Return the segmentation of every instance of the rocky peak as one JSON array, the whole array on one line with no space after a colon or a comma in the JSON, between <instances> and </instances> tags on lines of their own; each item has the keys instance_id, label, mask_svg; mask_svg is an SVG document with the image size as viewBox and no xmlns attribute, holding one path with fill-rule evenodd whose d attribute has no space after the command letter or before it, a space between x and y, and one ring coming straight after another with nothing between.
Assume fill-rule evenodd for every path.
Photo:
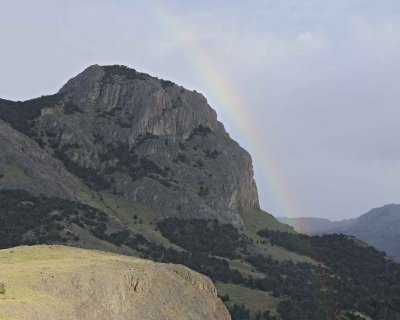
<instances>
[{"instance_id":1,"label":"rocky peak","mask_svg":"<svg viewBox=\"0 0 400 320\"><path fill-rule=\"evenodd\" d=\"M100 82L104 76L105 72L101 66L97 65L92 65L76 76L68 81L59 91L58 93L63 95L67 95L74 96L77 101L81 100L82 102L89 99L89 97L99 90L99 86Z\"/></svg>"},{"instance_id":2,"label":"rocky peak","mask_svg":"<svg viewBox=\"0 0 400 320\"><path fill-rule=\"evenodd\" d=\"M123 66L105 66L93 65L66 83L56 95L43 98L46 102L41 109L37 107L40 103L41 98L34 101L37 112L27 114L23 127L30 137L36 140L45 151L62 161L69 171L80 178L92 189L103 189L120 194L129 199L149 205L162 217L176 215L183 217L215 218L221 221L237 224L241 222L241 216L259 207L257 192L250 155L229 137L222 124L218 122L216 113L208 104L203 95L186 89L170 81L162 80ZM30 104L25 104L20 107L26 109Z\"/></svg>"},{"instance_id":3,"label":"rocky peak","mask_svg":"<svg viewBox=\"0 0 400 320\"><path fill-rule=\"evenodd\" d=\"M95 109L97 113L115 114L121 122L132 124L143 134L147 132L158 135L182 136L187 138L194 130L200 126L208 127L212 130L216 130L219 126L216 113L208 104L204 96L199 93L187 90L170 81L162 80L123 66L105 66L93 65L84 70L81 74L70 80L59 92L67 103L73 104L85 111L89 112ZM134 118L142 120L138 123L130 123Z\"/></svg>"}]
</instances>

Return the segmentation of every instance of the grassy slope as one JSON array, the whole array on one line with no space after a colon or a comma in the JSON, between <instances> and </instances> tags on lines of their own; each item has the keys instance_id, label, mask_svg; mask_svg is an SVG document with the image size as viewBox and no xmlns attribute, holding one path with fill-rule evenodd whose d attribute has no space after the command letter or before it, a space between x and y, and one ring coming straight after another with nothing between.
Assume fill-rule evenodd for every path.
<instances>
[{"instance_id":1,"label":"grassy slope","mask_svg":"<svg viewBox=\"0 0 400 320\"><path fill-rule=\"evenodd\" d=\"M152 210L147 207L128 200L120 196L105 192L91 192L90 196L85 197L88 204L103 210L112 216L116 217L129 228L144 235L148 239L162 244L167 247L174 247L175 249L182 250L181 248L173 244L167 239L162 236L161 233L155 230L155 226L157 221L157 216ZM308 257L299 255L277 246L261 243L264 239L257 235L257 231L267 228L269 229L290 232L294 232L292 228L277 221L272 215L260 210L256 210L250 214L245 216L241 232L254 241L256 247L261 251L269 255L273 258L279 261L284 261L289 260L302 262L317 263ZM278 299L267 293L231 284L219 285L216 287L232 297L231 303L245 304L253 314L259 311L264 311L268 309L274 312L279 302ZM236 269L245 275L255 278L262 277L262 274L256 271L252 266L245 262L239 260L229 261L231 269ZM137 221L142 220L141 225L133 220L134 214L138 217Z\"/></svg>"},{"instance_id":2,"label":"grassy slope","mask_svg":"<svg viewBox=\"0 0 400 320\"><path fill-rule=\"evenodd\" d=\"M244 216L243 217L244 222L243 226L243 230L246 235L251 238L257 240L262 239L256 234L260 229L267 228L273 230L287 232L294 232L294 229L288 225L281 223L268 213L262 210L252 210L254 211Z\"/></svg>"},{"instance_id":3,"label":"grassy slope","mask_svg":"<svg viewBox=\"0 0 400 320\"><path fill-rule=\"evenodd\" d=\"M125 226L136 233L140 233L146 238L151 241L159 243L167 247L173 247L176 249L181 249L173 244L167 239L162 236L160 232L156 231L157 215L151 209L146 206L127 199L119 195L116 195L105 191L99 192L92 191L89 188L79 195L84 203L101 210L108 214L109 216L119 220ZM137 219L133 219L136 215Z\"/></svg>"},{"instance_id":4,"label":"grassy slope","mask_svg":"<svg viewBox=\"0 0 400 320\"><path fill-rule=\"evenodd\" d=\"M271 293L264 292L259 290L254 290L244 287L240 285L231 284L217 283L216 286L218 291L221 296L228 294L229 296L229 300L228 305L239 304L245 304L248 309L250 310L253 315L260 311L260 312L264 312L266 310L271 310L274 315L280 300L273 297Z\"/></svg>"},{"instance_id":5,"label":"grassy slope","mask_svg":"<svg viewBox=\"0 0 400 320\"><path fill-rule=\"evenodd\" d=\"M285 224L282 224L271 215L261 210L254 210L253 212L243 217L243 225L240 231L249 238L252 239L261 253L265 253L269 255L274 259L280 261L286 261L290 260L300 262L307 262L317 264L317 262L306 256L302 256L278 246L273 246L268 243L260 243L265 240L256 233L262 229L269 229L279 231L292 233L295 232L293 228Z\"/></svg>"},{"instance_id":6,"label":"grassy slope","mask_svg":"<svg viewBox=\"0 0 400 320\"><path fill-rule=\"evenodd\" d=\"M235 269L245 276L250 276L253 278L263 278L264 276L262 273L257 271L253 266L248 263L244 261L238 260L230 260L226 259L229 263L231 269Z\"/></svg>"},{"instance_id":7,"label":"grassy slope","mask_svg":"<svg viewBox=\"0 0 400 320\"><path fill-rule=\"evenodd\" d=\"M103 210L111 216L115 217L129 228L135 232L141 233L148 239L162 244L167 247L173 247L181 251L181 248L173 244L154 229L157 222L157 215L152 210L145 206L126 199L121 196L105 192L94 192L90 190L87 194L83 195L84 202L90 205ZM244 222L240 231L245 235L254 241L256 248L262 253L270 255L275 259L279 261L291 260L294 261L317 263L308 257L298 255L283 248L260 242L264 239L257 235L258 230L266 228L279 231L294 232L292 228L279 222L272 216L261 210L256 210L250 214L243 217ZM218 284L217 287L221 294L228 293L231 298L231 303L245 304L248 309L254 314L259 311L264 311L267 309L274 313L280 300L275 298L270 294L257 290L253 290L239 285L227 284ZM256 271L252 266L245 262L238 260L228 261L232 269L236 269L243 274L255 278L262 277L262 274ZM132 218L135 214L138 217L136 221ZM141 225L137 222L141 220Z\"/></svg>"},{"instance_id":8,"label":"grassy slope","mask_svg":"<svg viewBox=\"0 0 400 320\"><path fill-rule=\"evenodd\" d=\"M256 210L249 214L243 217L243 224L239 231L252 240L253 240L257 251L262 254L271 255L272 258L279 261L287 261L287 260L317 264L317 262L306 256L302 256L278 246L273 246L267 243L260 243L265 239L259 236L257 232L262 229L268 229L288 232L293 234L293 228L279 222L271 215L261 210ZM240 285L217 283L216 286L218 291L221 296L228 294L230 298L228 305L239 304L244 304L254 316L259 311L263 312L270 309L271 314L276 314L277 307L281 299L273 297L271 293L264 292L256 289L250 289ZM255 270L250 264L239 260L229 261L231 268L239 270L244 275L251 276L255 278L264 276Z\"/></svg>"},{"instance_id":9,"label":"grassy slope","mask_svg":"<svg viewBox=\"0 0 400 320\"><path fill-rule=\"evenodd\" d=\"M80 190L79 195L83 203L102 210L114 219L118 220L133 232L141 234L151 241L159 243L167 247L173 247L178 250L182 250L181 248L173 244L167 239L162 236L160 232L156 230L157 216L152 210L145 206L126 199L124 197L107 192L96 192L85 186L83 190ZM294 232L292 228L286 225L280 223L272 216L261 210L256 210L253 212L243 217L244 222L240 230L245 235L253 240L257 249L271 256L275 259L279 261L291 260L296 261L305 261L313 263L315 262L307 257L295 254L277 246L272 246L269 244L261 243L262 238L257 235L257 231L267 228L269 229L290 232ZM274 312L280 300L275 298L271 295L262 291L249 289L238 285L228 284L219 284L217 287L221 294L228 293L231 298L231 303L245 304L253 314L259 311L264 311L268 309ZM231 268L239 270L243 274L255 278L263 276L247 263L239 260L233 261L229 261ZM107 248L107 242L104 247ZM137 215L137 219L133 218Z\"/></svg>"},{"instance_id":10,"label":"grassy slope","mask_svg":"<svg viewBox=\"0 0 400 320\"><path fill-rule=\"evenodd\" d=\"M36 246L30 247L24 246L20 247L0 250L0 282L5 283L6 293L0 296L0 310L10 308L14 310L18 310L18 306L23 305L25 307L31 303L63 303L51 295L39 290L37 284L40 274L46 273L55 276L70 273L79 269L90 268L93 264L107 266L111 271L113 266L119 263L132 263L138 261L142 262L146 260L130 257L96 251L65 247L61 246ZM0 312L0 320L11 319L7 315Z\"/></svg>"},{"instance_id":11,"label":"grassy slope","mask_svg":"<svg viewBox=\"0 0 400 320\"><path fill-rule=\"evenodd\" d=\"M0 292L0 320L53 319L53 315L60 319L87 319L89 314L91 319L124 319L129 315L135 319L145 319L138 314L149 314L149 319L158 319L158 316L167 319L186 319L188 314L199 316L205 314L207 319L212 319L211 314L227 314L219 301L217 305L212 285L201 276L191 273L185 268L174 265L163 265L143 259L104 252L54 245L41 245L39 246L24 246L0 250L0 283L5 285L5 292ZM107 314L93 314L100 308ZM211 307L211 312L204 312L204 308Z\"/></svg>"}]
</instances>

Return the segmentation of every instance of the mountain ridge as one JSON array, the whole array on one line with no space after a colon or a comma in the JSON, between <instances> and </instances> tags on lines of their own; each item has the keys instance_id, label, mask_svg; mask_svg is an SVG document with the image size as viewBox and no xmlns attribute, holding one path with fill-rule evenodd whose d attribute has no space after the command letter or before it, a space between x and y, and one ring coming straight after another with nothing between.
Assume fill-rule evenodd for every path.
<instances>
[{"instance_id":1,"label":"mountain ridge","mask_svg":"<svg viewBox=\"0 0 400 320\"><path fill-rule=\"evenodd\" d=\"M322 224L320 218L287 218L277 217L280 222L286 223L294 227L297 231L308 234L319 234L342 233L354 236L380 250L384 251L389 255L394 257L400 260L400 248L397 243L400 243L400 205L392 203L372 209L366 213L356 218L337 221L331 221L327 219L323 219Z\"/></svg>"}]
</instances>

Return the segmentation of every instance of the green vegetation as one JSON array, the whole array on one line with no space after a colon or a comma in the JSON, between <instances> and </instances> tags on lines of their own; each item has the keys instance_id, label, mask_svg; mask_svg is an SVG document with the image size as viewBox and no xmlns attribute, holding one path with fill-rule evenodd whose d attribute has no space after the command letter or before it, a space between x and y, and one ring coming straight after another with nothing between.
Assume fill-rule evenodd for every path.
<instances>
[{"instance_id":1,"label":"green vegetation","mask_svg":"<svg viewBox=\"0 0 400 320\"><path fill-rule=\"evenodd\" d=\"M32 129L32 120L39 116L42 109L53 106L59 102L63 98L59 94L55 94L21 102L20 101L16 102L2 99L0 99L0 119L7 122L11 124L14 129L28 136L32 137L35 135Z\"/></svg>"},{"instance_id":2,"label":"green vegetation","mask_svg":"<svg viewBox=\"0 0 400 320\"><path fill-rule=\"evenodd\" d=\"M86 185L94 190L101 190L108 189L112 184L102 175L96 170L92 168L88 167L84 167L80 165L76 162L70 159L67 153L67 149L64 145L61 149L55 150L54 155L63 162L67 170L71 172L77 176L77 177L81 178Z\"/></svg>"},{"instance_id":3,"label":"green vegetation","mask_svg":"<svg viewBox=\"0 0 400 320\"><path fill-rule=\"evenodd\" d=\"M176 85L174 82L166 80L162 80L161 78L160 82L161 80L161 85L163 89L167 89L168 87L172 87Z\"/></svg>"},{"instance_id":4,"label":"green vegetation","mask_svg":"<svg viewBox=\"0 0 400 320\"><path fill-rule=\"evenodd\" d=\"M267 310L276 310L278 305L280 301L278 298L273 297L271 293L255 289L252 289L245 287L242 285L219 283L215 283L219 294L230 309L234 307L234 305L240 306L243 305L249 310L249 316L255 317L259 312L263 313Z\"/></svg>"},{"instance_id":5,"label":"green vegetation","mask_svg":"<svg viewBox=\"0 0 400 320\"><path fill-rule=\"evenodd\" d=\"M213 131L207 126L199 125L199 127L195 128L191 134L189 135L189 139L193 139L196 135L199 136L206 136L213 133Z\"/></svg>"},{"instance_id":6,"label":"green vegetation","mask_svg":"<svg viewBox=\"0 0 400 320\"><path fill-rule=\"evenodd\" d=\"M325 311L325 318L329 319L338 316L337 310L355 310L363 313L374 319L400 319L400 265L386 258L384 254L371 247L361 247L350 237L343 235L308 236L299 234L290 234L277 231L263 230L258 233L272 243L293 251L309 256L328 267L312 267L303 268L302 272L306 279L315 279L313 286L307 289L307 280L299 287L299 296L292 296L279 306L280 313L288 319L295 319L294 315L307 304L315 310L319 306L314 303L320 298L316 295L311 299L311 289L323 298L324 306L320 306L320 312ZM264 267L264 260L256 263L259 269Z\"/></svg>"},{"instance_id":7,"label":"green vegetation","mask_svg":"<svg viewBox=\"0 0 400 320\"><path fill-rule=\"evenodd\" d=\"M232 320L241 320L250 319L250 312L243 304L241 305L234 304L233 306L228 306L228 309L230 313Z\"/></svg>"},{"instance_id":8,"label":"green vegetation","mask_svg":"<svg viewBox=\"0 0 400 320\"><path fill-rule=\"evenodd\" d=\"M0 283L0 294L4 295L6 293L5 284L1 282Z\"/></svg>"},{"instance_id":9,"label":"green vegetation","mask_svg":"<svg viewBox=\"0 0 400 320\"><path fill-rule=\"evenodd\" d=\"M76 226L88 232L95 237L99 239L119 247L124 246L135 251L139 256L157 261L183 264L210 277L216 281L238 283L243 282L243 276L238 272L229 268L229 263L223 259L217 258L207 253L177 250L172 246L168 248L161 244L150 241L143 236L122 225L110 227L111 222L107 214L90 206L75 202L42 196L38 197L33 196L24 191L4 190L0 192L0 206L2 214L0 216L0 248L5 248L28 244L74 243L80 239L71 230Z\"/></svg>"},{"instance_id":10,"label":"green vegetation","mask_svg":"<svg viewBox=\"0 0 400 320\"><path fill-rule=\"evenodd\" d=\"M69 101L64 104L63 109L64 113L69 115L73 114L77 112L79 113L83 113L83 110L76 105L70 101Z\"/></svg>"},{"instance_id":11,"label":"green vegetation","mask_svg":"<svg viewBox=\"0 0 400 320\"><path fill-rule=\"evenodd\" d=\"M234 319L342 319L359 319L363 314L373 319L392 320L400 319L400 266L387 259L383 254L369 247L361 247L348 237L341 235L314 237L263 229L256 232L257 240L254 234L256 227L252 225L256 219L246 220L242 232L231 225L220 224L216 219L208 221L201 219L182 220L177 218L166 219L156 222L156 215L149 209L107 192L86 195L89 205L53 198L32 196L24 191L0 191L0 248L7 248L23 244L56 243L78 244L82 230L93 237L142 257L156 261L183 264L210 277L216 283L220 295L228 306ZM267 252L271 248L291 251L293 255L312 259L313 263L297 261L277 260ZM256 216L258 220L271 222L270 226L279 227L270 217ZM246 237L247 232L255 238ZM109 214L119 219L110 219Z\"/></svg>"},{"instance_id":12,"label":"green vegetation","mask_svg":"<svg viewBox=\"0 0 400 320\"><path fill-rule=\"evenodd\" d=\"M110 66L103 66L103 70L105 71L105 75L103 79L103 81L108 81L111 76L115 76L116 75L124 77L128 80L145 80L151 77L147 74L138 72L135 70L126 66L122 65L112 65Z\"/></svg>"},{"instance_id":13,"label":"green vegetation","mask_svg":"<svg viewBox=\"0 0 400 320\"><path fill-rule=\"evenodd\" d=\"M207 158L210 159L215 159L222 153L216 150L211 151L207 149L208 150L204 150L204 152Z\"/></svg>"},{"instance_id":14,"label":"green vegetation","mask_svg":"<svg viewBox=\"0 0 400 320\"><path fill-rule=\"evenodd\" d=\"M173 246L167 239L162 236L159 232L155 231L155 223L157 216L151 209L143 205L128 200L122 196L104 191L97 193L97 198L94 199L90 197L88 200L89 204L107 213L112 216L117 217L120 222L129 229L134 231L136 233L142 234L145 238L150 240L150 241L158 243L168 248ZM102 199L100 201L96 199ZM142 223L138 222L142 221Z\"/></svg>"},{"instance_id":15,"label":"green vegetation","mask_svg":"<svg viewBox=\"0 0 400 320\"><path fill-rule=\"evenodd\" d=\"M135 148L145 141L152 139L157 139L158 137L149 133L139 138L134 146L130 146L126 144L114 145L106 145L104 152L100 154L100 156L102 161L111 161L116 162L116 165L106 167L106 172L110 174L116 172L123 172L127 174L135 181L145 176L157 181L167 187L174 187L174 183L168 178L169 172L166 168L162 168L154 161L146 157L139 157L135 152Z\"/></svg>"},{"instance_id":16,"label":"green vegetation","mask_svg":"<svg viewBox=\"0 0 400 320\"><path fill-rule=\"evenodd\" d=\"M198 195L201 197L207 197L205 196L209 195L209 187L200 186L200 191L199 189Z\"/></svg>"},{"instance_id":17,"label":"green vegetation","mask_svg":"<svg viewBox=\"0 0 400 320\"><path fill-rule=\"evenodd\" d=\"M163 236L167 238L172 242L190 252L195 252L234 259L239 257L238 250L244 251L247 240L240 236L236 229L232 225L226 224L221 224L216 220L192 219L188 220L184 220L176 218L170 218L159 222L157 225Z\"/></svg>"},{"instance_id":18,"label":"green vegetation","mask_svg":"<svg viewBox=\"0 0 400 320\"><path fill-rule=\"evenodd\" d=\"M86 229L93 233L98 229L104 229L108 218L103 212L83 204L55 198L49 198L44 196L36 197L24 191L6 190L0 191L0 248L6 248L21 245L25 245L55 243L64 243L69 240L75 242L79 240L78 235L71 231L73 225Z\"/></svg>"},{"instance_id":19,"label":"green vegetation","mask_svg":"<svg viewBox=\"0 0 400 320\"><path fill-rule=\"evenodd\" d=\"M257 234L260 229L266 228L270 230L277 230L291 233L295 232L293 228L285 224L279 222L271 215L259 209L255 209L250 213L243 216L243 226L240 227L240 231L247 237L255 242L257 246L274 259L282 262L286 261L307 262L313 264L318 264L309 257L292 252L278 246L274 246Z\"/></svg>"},{"instance_id":20,"label":"green vegetation","mask_svg":"<svg viewBox=\"0 0 400 320\"><path fill-rule=\"evenodd\" d=\"M257 234L260 229L265 228L270 230L274 230L286 232L294 232L293 228L285 224L283 224L278 221L271 215L259 209L255 209L250 213L243 216L243 230L242 228L243 233L251 239L256 240L262 240L262 238Z\"/></svg>"},{"instance_id":21,"label":"green vegetation","mask_svg":"<svg viewBox=\"0 0 400 320\"><path fill-rule=\"evenodd\" d=\"M400 266L386 259L384 255L371 248L362 248L343 235L312 238L314 242L309 245L307 254L320 263L319 265L304 262L278 261L267 255L254 254L257 250L257 243L246 237L231 226L222 226L215 221L209 222L194 219L181 221L175 218L165 220L159 223L160 230L165 237L193 254L198 252L208 256L236 257L244 260L264 276L255 278L237 272L242 276L236 278L236 284L256 292L263 292L267 296L272 296L278 309L267 309L273 312L277 311L282 319L338 319L342 317L349 318L348 311L361 312L374 319L398 319L400 312L398 302L400 298ZM245 302L245 298L239 296L230 302L226 302L237 319L253 319L257 316L262 317L262 312ZM269 234L285 235L289 239L301 236L292 233L264 230L259 232L259 237ZM211 273L209 275L213 280L223 282L218 286L228 288L232 283L227 276L223 281ZM231 296L232 292L223 291L221 295ZM247 318L247 307L250 313ZM279 244L286 247L284 242ZM292 246L287 245L288 250Z\"/></svg>"},{"instance_id":22,"label":"green vegetation","mask_svg":"<svg viewBox=\"0 0 400 320\"><path fill-rule=\"evenodd\" d=\"M106 146L104 151L100 155L101 161L116 162L116 165L111 165L105 168L105 174L98 170L88 167L84 167L70 158L69 154L69 150L78 146L67 145L59 146L56 144L52 145L55 149L54 155L63 162L67 169L83 180L85 184L96 191L109 189L111 186L112 178L106 176L115 172L122 172L126 173L135 181L145 176L150 177L155 180L168 187L173 187L173 184L166 178L169 172L159 166L149 158L143 157L139 158L132 148L128 144L112 145L110 144ZM151 134L147 134L139 139L135 147L146 140L158 138Z\"/></svg>"},{"instance_id":23,"label":"green vegetation","mask_svg":"<svg viewBox=\"0 0 400 320\"><path fill-rule=\"evenodd\" d=\"M250 264L244 260L242 259L237 259L231 260L233 259L226 259L229 263L231 269L237 270L243 275L248 278L250 278L259 279L264 277L264 274L258 271Z\"/></svg>"},{"instance_id":24,"label":"green vegetation","mask_svg":"<svg viewBox=\"0 0 400 320\"><path fill-rule=\"evenodd\" d=\"M243 320L252 318L256 320L277 320L277 316L271 316L271 314L269 310L263 312L259 311L254 317L251 317L251 315L250 310L246 308L244 304L239 305L237 304L233 304L232 306L228 306L228 309L231 315L232 320Z\"/></svg>"}]
</instances>

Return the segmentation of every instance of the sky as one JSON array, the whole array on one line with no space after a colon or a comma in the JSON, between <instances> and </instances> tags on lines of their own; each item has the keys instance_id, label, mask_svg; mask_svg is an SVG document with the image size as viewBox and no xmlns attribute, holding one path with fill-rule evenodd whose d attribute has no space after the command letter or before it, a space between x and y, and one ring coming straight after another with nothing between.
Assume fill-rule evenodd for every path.
<instances>
[{"instance_id":1,"label":"sky","mask_svg":"<svg viewBox=\"0 0 400 320\"><path fill-rule=\"evenodd\" d=\"M334 220L359 216L372 208L389 203L400 203L400 2L396 0L263 0L242 1L214 0L193 1L189 0L98 1L82 0L1 0L0 5L0 98L23 100L57 92L66 81L92 64L122 64L164 79L171 80L189 89L201 92L216 111L219 119L233 138L252 155L261 208L276 216L298 217L303 216L325 217Z\"/></svg>"}]
</instances>

